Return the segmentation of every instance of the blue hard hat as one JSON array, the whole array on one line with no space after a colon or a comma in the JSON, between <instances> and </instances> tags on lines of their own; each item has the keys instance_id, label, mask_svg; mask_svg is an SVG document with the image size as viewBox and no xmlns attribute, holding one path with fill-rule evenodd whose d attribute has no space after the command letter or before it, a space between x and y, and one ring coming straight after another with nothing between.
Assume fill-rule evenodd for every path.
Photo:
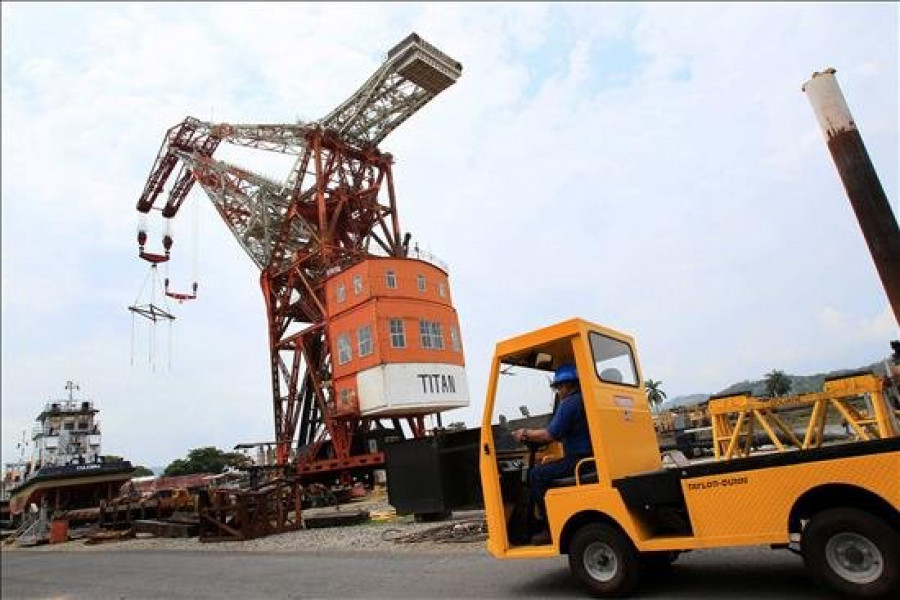
<instances>
[{"instance_id":1,"label":"blue hard hat","mask_svg":"<svg viewBox=\"0 0 900 600\"><path fill-rule=\"evenodd\" d=\"M571 364L563 364L556 369L553 379L551 383L551 387L555 387L562 383L573 382L578 382L578 376L575 366Z\"/></svg>"}]
</instances>

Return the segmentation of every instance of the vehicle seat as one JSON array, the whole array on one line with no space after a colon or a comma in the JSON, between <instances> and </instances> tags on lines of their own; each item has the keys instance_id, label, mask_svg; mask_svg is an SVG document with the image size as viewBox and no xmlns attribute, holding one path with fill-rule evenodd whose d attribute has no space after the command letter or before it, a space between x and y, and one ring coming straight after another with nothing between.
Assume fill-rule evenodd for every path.
<instances>
[{"instance_id":1,"label":"vehicle seat","mask_svg":"<svg viewBox=\"0 0 900 600\"><path fill-rule=\"evenodd\" d=\"M582 463L579 470L580 480L581 484L590 484L599 482L595 459L590 460ZM552 488L567 487L576 485L576 476L574 475L568 477L555 479L551 481L549 487Z\"/></svg>"}]
</instances>

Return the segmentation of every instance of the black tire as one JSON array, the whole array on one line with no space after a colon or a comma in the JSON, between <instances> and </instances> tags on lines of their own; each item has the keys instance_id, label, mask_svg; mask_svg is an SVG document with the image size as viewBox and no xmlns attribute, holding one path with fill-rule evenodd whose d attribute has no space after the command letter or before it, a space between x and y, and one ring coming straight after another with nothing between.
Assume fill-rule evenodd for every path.
<instances>
[{"instance_id":1,"label":"black tire","mask_svg":"<svg viewBox=\"0 0 900 600\"><path fill-rule=\"evenodd\" d=\"M680 555L680 551L654 551L650 552L643 552L639 554L639 559L642 567L646 573L663 572L669 570Z\"/></svg>"},{"instance_id":2,"label":"black tire","mask_svg":"<svg viewBox=\"0 0 900 600\"><path fill-rule=\"evenodd\" d=\"M834 508L815 514L804 529L801 541L801 550L806 567L817 582L846 597L863 598L880 598L895 597L900 590L900 533L881 519L867 512L852 508Z\"/></svg>"},{"instance_id":3,"label":"black tire","mask_svg":"<svg viewBox=\"0 0 900 600\"><path fill-rule=\"evenodd\" d=\"M569 560L570 569L575 577L584 584L591 594L598 597L618 597L625 596L637 586L640 574L640 564L637 552L629 539L617 529L609 525L600 523L591 523L581 527L575 534L570 547Z\"/></svg>"}]
</instances>

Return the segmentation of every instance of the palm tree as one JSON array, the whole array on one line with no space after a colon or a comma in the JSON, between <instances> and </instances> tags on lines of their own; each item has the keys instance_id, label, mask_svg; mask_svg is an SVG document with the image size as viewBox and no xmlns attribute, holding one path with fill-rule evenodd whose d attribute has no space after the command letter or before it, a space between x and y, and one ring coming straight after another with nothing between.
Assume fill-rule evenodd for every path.
<instances>
[{"instance_id":1,"label":"palm tree","mask_svg":"<svg viewBox=\"0 0 900 600\"><path fill-rule=\"evenodd\" d=\"M660 405L667 396L665 392L661 389L662 381L655 381L651 379L647 379L644 383L647 398L652 410L656 411Z\"/></svg>"},{"instance_id":2,"label":"palm tree","mask_svg":"<svg viewBox=\"0 0 900 600\"><path fill-rule=\"evenodd\" d=\"M781 370L773 369L771 372L766 374L764 378L767 395L771 397L783 396L791 390L792 383L789 377Z\"/></svg>"}]
</instances>

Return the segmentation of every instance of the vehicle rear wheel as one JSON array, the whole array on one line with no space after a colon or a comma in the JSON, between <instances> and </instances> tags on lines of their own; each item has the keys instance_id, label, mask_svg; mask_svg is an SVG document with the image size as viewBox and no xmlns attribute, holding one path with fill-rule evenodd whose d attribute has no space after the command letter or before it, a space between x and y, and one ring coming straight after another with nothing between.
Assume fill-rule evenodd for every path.
<instances>
[{"instance_id":1,"label":"vehicle rear wheel","mask_svg":"<svg viewBox=\"0 0 900 600\"><path fill-rule=\"evenodd\" d=\"M827 509L813 516L803 531L801 542L801 550L806 567L817 581L843 595L861 598L881 598L890 596L900 591L900 533L878 517L862 510L850 508Z\"/></svg>"},{"instance_id":2,"label":"vehicle rear wheel","mask_svg":"<svg viewBox=\"0 0 900 600\"><path fill-rule=\"evenodd\" d=\"M592 523L582 527L576 532L570 547L569 559L570 569L577 579L582 582L593 595L599 597L614 597L627 595L637 585L639 577L639 564L637 552L629 539L618 530L608 524Z\"/></svg>"}]
</instances>

